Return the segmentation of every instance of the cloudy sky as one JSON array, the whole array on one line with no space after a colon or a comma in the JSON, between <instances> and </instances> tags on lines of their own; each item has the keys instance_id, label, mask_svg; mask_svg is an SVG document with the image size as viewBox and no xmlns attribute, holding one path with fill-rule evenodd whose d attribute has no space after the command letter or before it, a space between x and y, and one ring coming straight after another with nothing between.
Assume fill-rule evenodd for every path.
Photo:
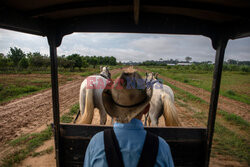
<instances>
[{"instance_id":1,"label":"cloudy sky","mask_svg":"<svg viewBox=\"0 0 250 167\"><path fill-rule=\"evenodd\" d=\"M214 61L215 52L212 48L210 39L202 36L161 35L151 34L105 33L74 33L64 37L61 45L58 49L58 55L68 55L74 53L78 53L82 55L111 56L116 57L118 61L133 61L158 60L161 58L165 60L172 59L184 60L188 56L192 57L192 61ZM43 54L49 54L47 39L43 37L22 33L0 29L0 53L4 53L6 55L9 51L9 47L17 47L22 49L25 53L32 52L39 52ZM234 40L230 40L226 49L225 60L229 59L244 60L250 61L250 37L247 38Z\"/></svg>"}]
</instances>

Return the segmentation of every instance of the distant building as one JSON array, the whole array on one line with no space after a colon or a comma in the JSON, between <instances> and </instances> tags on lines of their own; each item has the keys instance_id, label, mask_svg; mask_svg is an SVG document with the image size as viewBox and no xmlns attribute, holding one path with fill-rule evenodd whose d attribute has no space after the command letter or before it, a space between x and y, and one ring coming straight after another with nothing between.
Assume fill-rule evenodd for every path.
<instances>
[{"instance_id":1,"label":"distant building","mask_svg":"<svg viewBox=\"0 0 250 167\"><path fill-rule=\"evenodd\" d=\"M192 63L177 63L177 65L185 66L190 65L192 65Z\"/></svg>"},{"instance_id":2,"label":"distant building","mask_svg":"<svg viewBox=\"0 0 250 167\"><path fill-rule=\"evenodd\" d=\"M167 64L167 66L175 66L177 64Z\"/></svg>"}]
</instances>

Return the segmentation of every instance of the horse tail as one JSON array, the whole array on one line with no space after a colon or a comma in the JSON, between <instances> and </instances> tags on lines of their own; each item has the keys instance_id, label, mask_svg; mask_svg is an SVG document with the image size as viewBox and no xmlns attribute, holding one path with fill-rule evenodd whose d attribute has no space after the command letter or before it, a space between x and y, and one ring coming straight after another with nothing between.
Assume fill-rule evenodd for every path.
<instances>
[{"instance_id":1,"label":"horse tail","mask_svg":"<svg viewBox=\"0 0 250 167\"><path fill-rule=\"evenodd\" d=\"M93 118L94 112L94 104L93 99L94 93L94 89L86 89L85 104L84 112L81 114L81 118L80 118L78 123L81 124L91 124ZM83 111L83 106L81 106L82 108Z\"/></svg>"},{"instance_id":2,"label":"horse tail","mask_svg":"<svg viewBox=\"0 0 250 167\"><path fill-rule=\"evenodd\" d=\"M168 126L180 126L181 124L179 120L177 111L173 101L171 99L169 95L167 94L163 94L161 98L163 98L160 100L162 100L164 108L163 113L163 115L165 119L165 125Z\"/></svg>"},{"instance_id":3,"label":"horse tail","mask_svg":"<svg viewBox=\"0 0 250 167\"><path fill-rule=\"evenodd\" d=\"M80 113L77 114L83 115L84 111L85 103L86 91L86 87L82 86L84 85L82 83L80 90L79 105L79 109Z\"/></svg>"}]
</instances>

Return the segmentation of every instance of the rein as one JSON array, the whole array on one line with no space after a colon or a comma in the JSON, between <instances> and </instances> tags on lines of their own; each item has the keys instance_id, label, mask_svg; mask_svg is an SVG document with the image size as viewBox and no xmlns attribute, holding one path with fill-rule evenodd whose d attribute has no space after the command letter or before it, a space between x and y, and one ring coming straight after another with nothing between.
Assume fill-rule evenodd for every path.
<instances>
[{"instance_id":1,"label":"rein","mask_svg":"<svg viewBox=\"0 0 250 167\"><path fill-rule=\"evenodd\" d=\"M158 80L153 80L152 82L152 79L149 81L146 80L146 83L147 87L151 87L156 83L162 83Z\"/></svg>"},{"instance_id":2,"label":"rein","mask_svg":"<svg viewBox=\"0 0 250 167\"><path fill-rule=\"evenodd\" d=\"M111 79L109 77L103 74L98 74L108 80Z\"/></svg>"}]
</instances>

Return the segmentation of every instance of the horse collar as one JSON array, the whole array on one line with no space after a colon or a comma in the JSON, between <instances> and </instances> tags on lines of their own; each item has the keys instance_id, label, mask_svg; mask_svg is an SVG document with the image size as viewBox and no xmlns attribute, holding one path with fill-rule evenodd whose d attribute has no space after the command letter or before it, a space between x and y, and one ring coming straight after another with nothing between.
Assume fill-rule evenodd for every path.
<instances>
[{"instance_id":1,"label":"horse collar","mask_svg":"<svg viewBox=\"0 0 250 167\"><path fill-rule=\"evenodd\" d=\"M159 83L159 80L155 80L150 83L153 85L156 83Z\"/></svg>"},{"instance_id":2,"label":"horse collar","mask_svg":"<svg viewBox=\"0 0 250 167\"><path fill-rule=\"evenodd\" d=\"M101 76L107 79L111 79L110 78L103 74L98 74Z\"/></svg>"}]
</instances>

